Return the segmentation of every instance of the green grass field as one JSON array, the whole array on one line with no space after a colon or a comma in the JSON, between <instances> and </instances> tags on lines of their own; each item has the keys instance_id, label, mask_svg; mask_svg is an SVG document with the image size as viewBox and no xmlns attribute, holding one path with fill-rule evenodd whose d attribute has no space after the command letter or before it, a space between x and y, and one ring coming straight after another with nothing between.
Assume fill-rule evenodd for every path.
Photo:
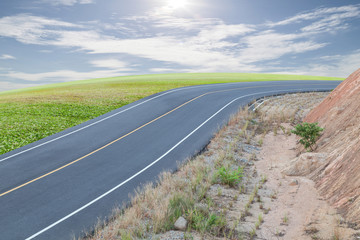
<instances>
[{"instance_id":1,"label":"green grass field","mask_svg":"<svg viewBox=\"0 0 360 240\"><path fill-rule=\"evenodd\" d=\"M174 88L193 85L230 82L253 81L294 80L344 80L341 78L289 75L267 74L227 73L187 73L183 74L163 74L119 77L98 79L79 81L57 84L53 84L37 87L8 91L0 93L0 155L10 151L91 119L152 94Z\"/></svg>"}]
</instances>

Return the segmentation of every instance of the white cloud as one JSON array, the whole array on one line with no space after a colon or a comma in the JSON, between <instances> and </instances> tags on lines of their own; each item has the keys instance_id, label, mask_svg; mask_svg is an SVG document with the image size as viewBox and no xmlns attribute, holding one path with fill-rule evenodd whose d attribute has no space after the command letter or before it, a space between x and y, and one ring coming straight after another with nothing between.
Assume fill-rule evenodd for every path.
<instances>
[{"instance_id":1,"label":"white cloud","mask_svg":"<svg viewBox=\"0 0 360 240\"><path fill-rule=\"evenodd\" d=\"M98 78L112 77L124 75L128 75L129 73L120 72L115 70L104 70L84 72L80 72L68 70L59 70L59 71L39 73L27 73L21 72L11 71L7 73L1 73L0 76L7 77L14 79L19 79L34 82L57 82L59 81L64 82L69 81L89 79Z\"/></svg>"},{"instance_id":2,"label":"white cloud","mask_svg":"<svg viewBox=\"0 0 360 240\"><path fill-rule=\"evenodd\" d=\"M335 32L342 29L347 29L348 25L343 23L348 19L359 17L360 17L360 11L359 7L357 8L353 7L355 8L350 11L333 14L322 18L322 19L307 26L300 29L304 32Z\"/></svg>"},{"instance_id":3,"label":"white cloud","mask_svg":"<svg viewBox=\"0 0 360 240\"><path fill-rule=\"evenodd\" d=\"M360 48L352 53L342 55L326 56L322 58L327 60L326 61L308 66L304 69L307 73L317 75L331 76L342 77L347 77L356 70L360 68Z\"/></svg>"},{"instance_id":4,"label":"white cloud","mask_svg":"<svg viewBox=\"0 0 360 240\"><path fill-rule=\"evenodd\" d=\"M93 0L43 0L40 2L46 3L57 6L57 5L72 6L76 4L91 4L96 2Z\"/></svg>"},{"instance_id":5,"label":"white cloud","mask_svg":"<svg viewBox=\"0 0 360 240\"><path fill-rule=\"evenodd\" d=\"M96 60L90 61L90 64L94 65L96 67L100 68L104 68L113 69L119 71L133 71L134 69L128 67L128 64L125 62L117 60L119 59L115 59L111 58L113 59L106 59Z\"/></svg>"},{"instance_id":6,"label":"white cloud","mask_svg":"<svg viewBox=\"0 0 360 240\"><path fill-rule=\"evenodd\" d=\"M13 38L22 43L61 47L83 51L88 54L126 54L141 58L157 61L158 66L151 68L150 72L170 71L168 63L179 65L178 71L207 72L261 72L273 66L263 61L277 60L284 56L297 54L317 50L325 47L330 43L317 41L316 37L330 31L337 31L346 27L349 20L359 17L359 5L351 5L337 8L324 8L305 13L274 23L256 25L236 24L227 24L223 20L215 18L181 18L162 10L150 12L144 15L120 19L121 22L112 25L106 24L101 25L97 22L77 24L41 17L23 14L0 18L0 36ZM107 69L100 71L80 72L65 70L53 72L31 74L20 72L10 72L5 76L20 79L25 79L31 81L42 81L56 79L72 80L99 77L113 76L135 70L126 63L114 58L105 58L88 62L93 67ZM303 22L303 25L300 31L280 32L274 27ZM89 3L93 1L77 0L56 0L56 4L68 5L79 3ZM131 34L121 37L114 31L108 34L103 33L110 29L119 29L125 31L131 31ZM321 67L317 67L318 72L322 72Z\"/></svg>"},{"instance_id":7,"label":"white cloud","mask_svg":"<svg viewBox=\"0 0 360 240\"><path fill-rule=\"evenodd\" d=\"M242 42L248 46L240 50L240 54L244 62L251 63L267 60L277 59L287 54L294 54L301 53L318 49L326 46L326 43L317 43L306 38L304 39L304 34L283 34L277 33L273 31L267 31L243 38Z\"/></svg>"},{"instance_id":8,"label":"white cloud","mask_svg":"<svg viewBox=\"0 0 360 240\"><path fill-rule=\"evenodd\" d=\"M64 30L61 28L69 29L80 28L81 26L67 22L35 16L24 14L18 14L20 15L9 16L0 18L0 36L14 38L18 41L27 44L50 45L53 40L59 37Z\"/></svg>"},{"instance_id":9,"label":"white cloud","mask_svg":"<svg viewBox=\"0 0 360 240\"><path fill-rule=\"evenodd\" d=\"M333 16L335 16L331 18L346 19L344 18L359 16L359 11L360 5L356 4L358 5L351 5L338 7L326 8L321 8L316 10L298 14L294 16L278 22L269 22L266 24L270 27L280 26L285 25L294 24L317 19L326 18Z\"/></svg>"},{"instance_id":10,"label":"white cloud","mask_svg":"<svg viewBox=\"0 0 360 240\"><path fill-rule=\"evenodd\" d=\"M2 54L0 57L1 60L13 60L17 58L11 55L6 54Z\"/></svg>"},{"instance_id":11,"label":"white cloud","mask_svg":"<svg viewBox=\"0 0 360 240\"><path fill-rule=\"evenodd\" d=\"M346 29L350 26L346 23L347 20L360 17L360 3L355 5L351 5L339 7L326 8L322 8L312 11L304 13L299 14L284 20L277 22L271 22L267 23L267 26L272 27L287 25L292 24L307 23L313 20L313 22L301 28L302 32L310 34L316 34L328 32L335 33L340 30Z\"/></svg>"},{"instance_id":12,"label":"white cloud","mask_svg":"<svg viewBox=\"0 0 360 240\"><path fill-rule=\"evenodd\" d=\"M310 63L307 65L296 67L297 68L291 67L286 67L278 68L278 71L272 71L272 73L286 74L290 74L290 73L294 74L307 75L324 76L335 77L347 77L356 70L360 68L360 49L359 49L351 53L340 55L333 55L320 57L321 61L317 61L314 63Z\"/></svg>"}]
</instances>

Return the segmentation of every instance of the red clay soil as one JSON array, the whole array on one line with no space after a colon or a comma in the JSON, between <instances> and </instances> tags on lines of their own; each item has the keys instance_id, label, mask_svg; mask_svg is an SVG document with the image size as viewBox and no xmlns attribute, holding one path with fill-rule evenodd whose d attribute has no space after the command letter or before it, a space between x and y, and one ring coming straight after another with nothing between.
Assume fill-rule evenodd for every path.
<instances>
[{"instance_id":1,"label":"red clay soil","mask_svg":"<svg viewBox=\"0 0 360 240\"><path fill-rule=\"evenodd\" d=\"M325 128L324 133L318 142L318 147L316 151L328 154L327 160L325 164L312 173L311 178L316 182L316 186L322 196L328 200L330 204L336 207L348 222L355 223L360 227L360 68L352 74L342 83L321 103L307 115L304 121L309 122L319 122L320 126Z\"/></svg>"}]
</instances>

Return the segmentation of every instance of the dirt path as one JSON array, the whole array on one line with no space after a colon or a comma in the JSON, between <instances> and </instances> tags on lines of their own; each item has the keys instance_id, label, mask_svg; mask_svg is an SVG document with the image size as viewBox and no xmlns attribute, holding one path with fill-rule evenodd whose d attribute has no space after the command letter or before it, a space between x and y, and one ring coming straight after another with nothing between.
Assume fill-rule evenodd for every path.
<instances>
[{"instance_id":1,"label":"dirt path","mask_svg":"<svg viewBox=\"0 0 360 240\"><path fill-rule=\"evenodd\" d=\"M335 209L329 206L318 194L314 186L314 182L305 177L290 177L283 174L282 171L287 165L290 160L296 157L296 138L294 135L288 136L281 132L275 136L273 132L265 136L263 146L259 156L259 161L254 163L259 173L267 176L268 180L267 187L276 191L276 198L270 206L271 210L264 218L264 222L258 234L258 238L265 239L351 239L351 235L355 233L352 229L348 229L341 225L341 217L337 214ZM287 124L283 127L290 127Z\"/></svg>"}]
</instances>

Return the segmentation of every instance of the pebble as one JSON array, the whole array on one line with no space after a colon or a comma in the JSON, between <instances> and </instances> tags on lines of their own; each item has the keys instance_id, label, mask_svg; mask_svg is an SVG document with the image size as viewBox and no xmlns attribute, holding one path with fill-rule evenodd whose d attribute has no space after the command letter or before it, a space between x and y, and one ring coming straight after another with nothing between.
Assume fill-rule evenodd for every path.
<instances>
[{"instance_id":1,"label":"pebble","mask_svg":"<svg viewBox=\"0 0 360 240\"><path fill-rule=\"evenodd\" d=\"M294 179L290 182L289 186L290 185L291 186L295 186L299 184L298 180Z\"/></svg>"}]
</instances>

